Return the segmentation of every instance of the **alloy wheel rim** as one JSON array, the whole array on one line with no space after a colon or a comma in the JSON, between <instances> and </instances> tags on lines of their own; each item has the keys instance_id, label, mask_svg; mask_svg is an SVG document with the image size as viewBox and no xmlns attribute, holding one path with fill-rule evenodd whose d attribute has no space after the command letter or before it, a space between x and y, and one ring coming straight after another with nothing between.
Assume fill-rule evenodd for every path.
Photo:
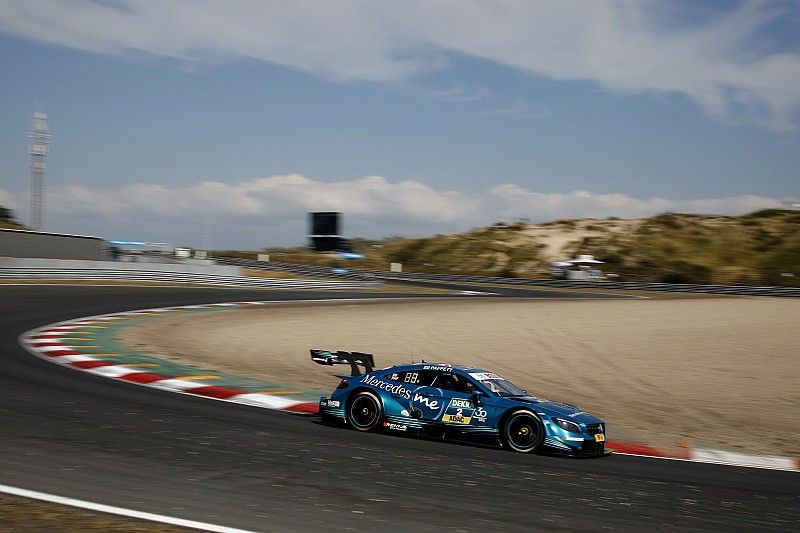
<instances>
[{"instance_id":1,"label":"alloy wheel rim","mask_svg":"<svg viewBox=\"0 0 800 533\"><path fill-rule=\"evenodd\" d=\"M374 401L366 397L360 397L355 400L353 407L351 411L354 424L359 427L367 427L374 424L377 414L377 410L374 404Z\"/></svg>"},{"instance_id":2,"label":"alloy wheel rim","mask_svg":"<svg viewBox=\"0 0 800 533\"><path fill-rule=\"evenodd\" d=\"M534 445L538 436L538 432L534 423L528 416L521 416L512 421L509 428L509 439L514 447L521 449L529 449Z\"/></svg>"}]
</instances>

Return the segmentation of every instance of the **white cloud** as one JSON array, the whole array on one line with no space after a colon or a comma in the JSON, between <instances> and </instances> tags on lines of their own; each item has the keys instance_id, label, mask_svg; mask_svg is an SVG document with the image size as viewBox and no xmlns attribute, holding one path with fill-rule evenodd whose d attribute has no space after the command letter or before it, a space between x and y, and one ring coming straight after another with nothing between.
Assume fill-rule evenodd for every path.
<instances>
[{"instance_id":1,"label":"white cloud","mask_svg":"<svg viewBox=\"0 0 800 533\"><path fill-rule=\"evenodd\" d=\"M389 216L396 214L413 217L432 223L462 220L465 213L475 214L476 204L467 199L464 194L454 191L438 191L420 182L414 181L390 182L381 176L370 176L351 181L329 182L316 181L300 175L292 174L262 178L233 184L205 180L189 187L170 187L162 185L137 183L124 186L119 189L71 186L49 191L47 195L54 197L49 206L54 212L63 213L131 214L136 213L174 216L195 215L206 212L228 215L259 217L295 215L313 210L340 210L358 216L378 218L385 214Z\"/></svg>"},{"instance_id":2,"label":"white cloud","mask_svg":"<svg viewBox=\"0 0 800 533\"><path fill-rule=\"evenodd\" d=\"M499 220L527 217L536 222L565 218L616 216L630 218L669 212L687 212L707 214L741 214L768 207L781 207L781 200L759 196L744 196L680 201L662 198L637 198L622 194L598 194L587 191L564 193L538 193L513 184L500 185L485 191L471 193L436 189L418 181L391 181L379 176L336 182L321 182L295 173L233 183L206 181L183 187L138 183L116 188L91 188L74 186L48 189L47 230L97 234L109 237L199 244L203 220L213 220L217 246L255 248L266 245L297 245L304 240L306 212L331 210L344 212L346 234L350 236L379 237L397 234L409 236L462 231L474 226L487 225Z\"/></svg>"},{"instance_id":3,"label":"white cloud","mask_svg":"<svg viewBox=\"0 0 800 533\"><path fill-rule=\"evenodd\" d=\"M582 189L568 193L536 193L512 184L506 184L491 188L484 200L487 210L497 212L508 218L526 216L537 221L548 221L553 219L616 216L624 218L636 218L667 212L728 215L738 215L766 208L780 208L784 204L778 199L753 195L685 200L673 200L659 197L641 198L632 197L622 193L606 194L596 194Z\"/></svg>"},{"instance_id":4,"label":"white cloud","mask_svg":"<svg viewBox=\"0 0 800 533\"><path fill-rule=\"evenodd\" d=\"M486 203L496 210L506 215L527 216L533 220L542 221L565 218L618 216L626 218L632 218L675 210L677 202L661 198L636 198L623 194L594 194L587 191L580 190L569 193L536 193L512 184L506 184L492 188L488 193Z\"/></svg>"},{"instance_id":5,"label":"white cloud","mask_svg":"<svg viewBox=\"0 0 800 533\"><path fill-rule=\"evenodd\" d=\"M458 85L445 89L431 90L424 92L427 96L449 102L469 102L483 100L490 96L491 92L488 88L480 86L476 87L469 87L462 85Z\"/></svg>"},{"instance_id":6,"label":"white cloud","mask_svg":"<svg viewBox=\"0 0 800 533\"><path fill-rule=\"evenodd\" d=\"M495 108L487 112L487 116L505 116L528 119L543 119L552 116L552 111L547 107L540 105L534 107L526 100L521 98L517 98L505 106Z\"/></svg>"},{"instance_id":7,"label":"white cloud","mask_svg":"<svg viewBox=\"0 0 800 533\"><path fill-rule=\"evenodd\" d=\"M168 3L137 0L102 2L55 0L9 0L0 4L0 31L98 53L119 55L142 54L198 62L253 58L307 71L317 76L342 82L365 81L396 84L410 81L421 73L447 68L450 55L468 55L555 80L580 80L592 82L607 90L627 94L679 94L688 97L716 120L753 122L777 130L792 129L800 101L800 53L797 49L768 52L770 43L755 37L766 25L784 14L775 4L749 1L736 5L721 4L724 11L702 22L692 21L686 4L613 1L550 0L410 0L403 2L368 0L263 2L252 0L174 0Z\"/></svg>"}]
</instances>

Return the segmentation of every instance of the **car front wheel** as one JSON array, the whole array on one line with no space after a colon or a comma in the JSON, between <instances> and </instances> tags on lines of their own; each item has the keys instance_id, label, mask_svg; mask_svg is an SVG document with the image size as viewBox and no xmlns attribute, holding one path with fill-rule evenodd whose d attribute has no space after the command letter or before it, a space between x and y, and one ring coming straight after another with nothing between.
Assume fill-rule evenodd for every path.
<instances>
[{"instance_id":1,"label":"car front wheel","mask_svg":"<svg viewBox=\"0 0 800 533\"><path fill-rule=\"evenodd\" d=\"M512 451L524 453L530 453L535 451L540 446L544 439L544 427L539 418L529 411L516 411L509 416L504 422L501 433L503 446Z\"/></svg>"},{"instance_id":2,"label":"car front wheel","mask_svg":"<svg viewBox=\"0 0 800 533\"><path fill-rule=\"evenodd\" d=\"M377 428L383 417L383 410L379 399L371 392L364 391L356 394L351 400L348 406L347 413L347 422L355 429L359 431L372 431Z\"/></svg>"}]
</instances>

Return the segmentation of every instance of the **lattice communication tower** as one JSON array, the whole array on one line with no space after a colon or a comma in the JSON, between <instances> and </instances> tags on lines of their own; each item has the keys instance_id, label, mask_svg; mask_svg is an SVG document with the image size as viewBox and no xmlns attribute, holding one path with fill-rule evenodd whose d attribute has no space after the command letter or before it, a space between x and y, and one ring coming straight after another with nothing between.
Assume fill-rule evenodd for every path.
<instances>
[{"instance_id":1,"label":"lattice communication tower","mask_svg":"<svg viewBox=\"0 0 800 533\"><path fill-rule=\"evenodd\" d=\"M31 179L30 204L30 221L31 229L38 231L42 229L44 202L44 182L46 171L46 164L45 160L48 153L49 135L48 119L46 113L40 112L33 112L32 130L29 135L32 141L29 147L29 153L31 157L30 175Z\"/></svg>"}]
</instances>

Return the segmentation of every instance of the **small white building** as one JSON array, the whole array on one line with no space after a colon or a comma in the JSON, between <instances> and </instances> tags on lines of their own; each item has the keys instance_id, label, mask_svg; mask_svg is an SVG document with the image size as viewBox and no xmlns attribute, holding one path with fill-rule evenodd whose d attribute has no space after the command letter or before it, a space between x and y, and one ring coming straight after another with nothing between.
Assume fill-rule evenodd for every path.
<instances>
[{"instance_id":1,"label":"small white building","mask_svg":"<svg viewBox=\"0 0 800 533\"><path fill-rule=\"evenodd\" d=\"M553 277L561 279L574 280L581 280L602 279L604 275L603 271L598 267L605 262L595 259L592 255L582 254L571 260L554 262L551 265L551 273Z\"/></svg>"}]
</instances>

